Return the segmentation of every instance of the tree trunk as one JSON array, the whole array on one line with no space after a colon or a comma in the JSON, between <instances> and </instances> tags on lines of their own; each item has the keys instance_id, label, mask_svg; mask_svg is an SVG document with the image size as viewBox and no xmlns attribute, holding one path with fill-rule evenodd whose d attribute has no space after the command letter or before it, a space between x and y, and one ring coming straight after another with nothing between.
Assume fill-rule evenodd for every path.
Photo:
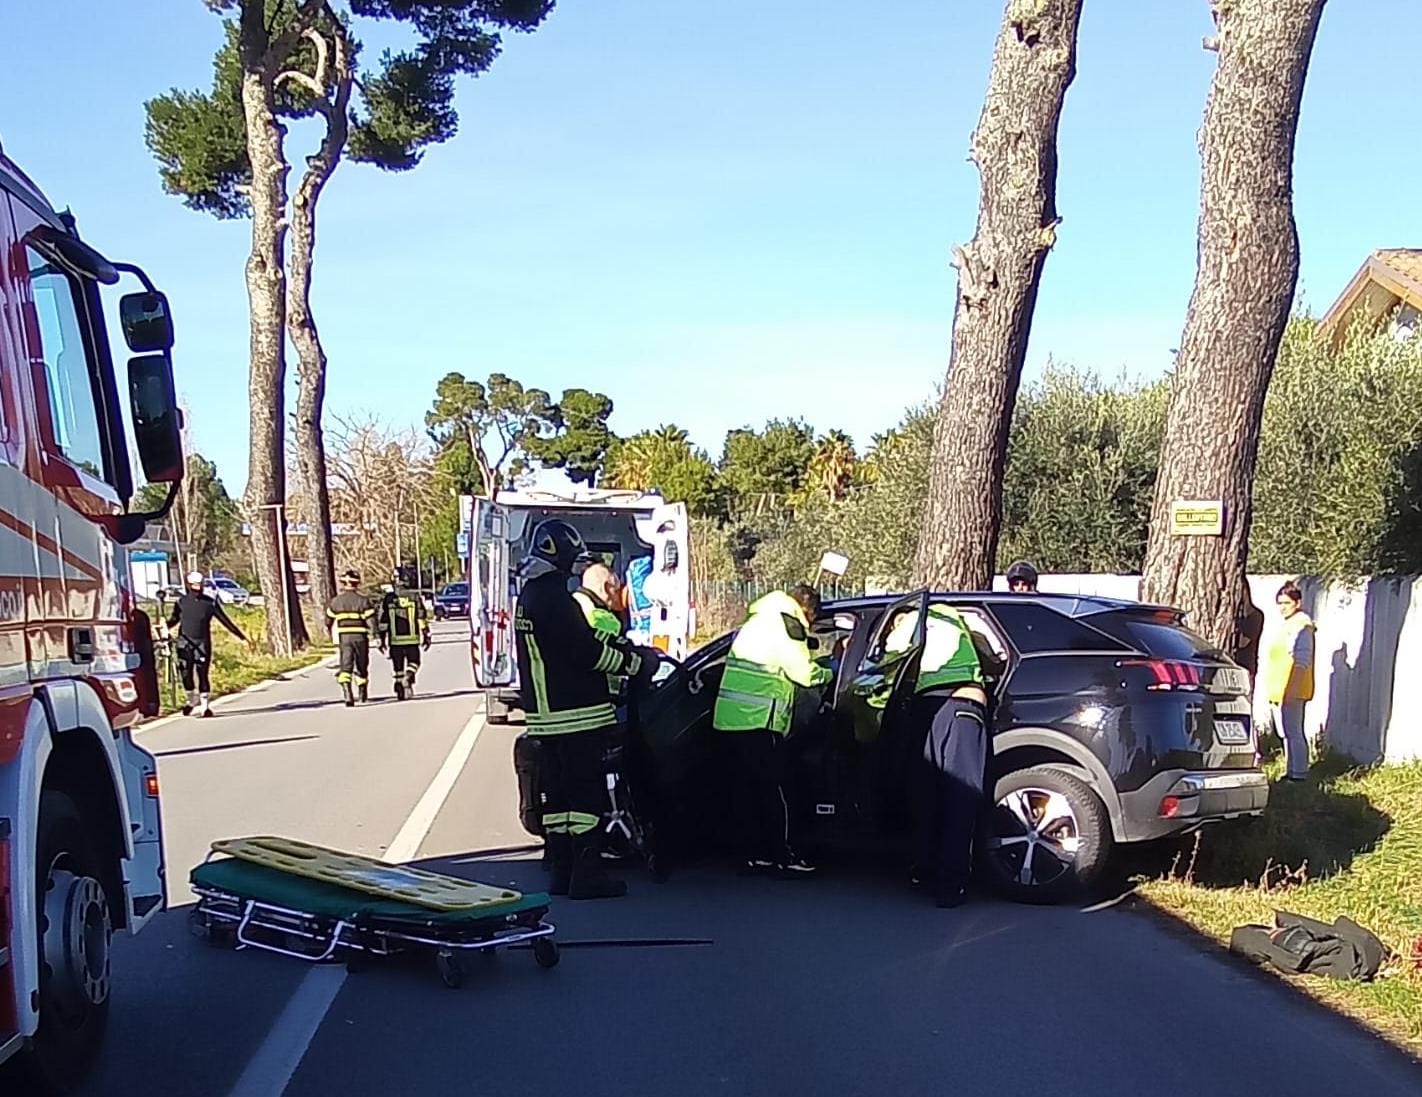
<instances>
[{"instance_id":1,"label":"tree trunk","mask_svg":"<svg viewBox=\"0 0 1422 1097\"><path fill-rule=\"evenodd\" d=\"M927 510L918 548L916 572L921 583L947 589L984 589L990 585L1001 523L1002 481L1011 419L1022 370L1041 272L1058 223L1055 202L1058 126L1066 92L1075 74L1076 39L1083 0L1009 0L998 38L982 115L972 141L971 156L982 176L979 211L974 240L953 252L958 279L950 364L935 427Z\"/></svg>"},{"instance_id":2,"label":"tree trunk","mask_svg":"<svg viewBox=\"0 0 1422 1097\"><path fill-rule=\"evenodd\" d=\"M1324 0L1213 0L1218 36L1205 42L1220 53L1200 133L1202 183L1197 276L1177 359L1154 500L1144 572L1144 598L1186 609L1192 627L1227 650L1233 650L1248 603L1246 573L1256 453L1265 396L1295 292L1298 269L1298 248L1291 189L1294 145L1303 86ZM1224 506L1223 536L1176 536L1171 534L1171 503L1182 499L1219 500Z\"/></svg>"},{"instance_id":3,"label":"tree trunk","mask_svg":"<svg viewBox=\"0 0 1422 1097\"><path fill-rule=\"evenodd\" d=\"M323 188L344 152L348 128L348 105L353 78L345 35L338 27L332 33L330 43L336 92L323 110L327 128L319 149L310 159L292 202L290 280L287 292L287 329L298 356L298 397L296 421L296 447L303 484L310 501L306 546L312 602L319 610L336 594L331 529L331 509L322 420L326 378L327 359L311 309L310 297L316 238L316 207Z\"/></svg>"},{"instance_id":4,"label":"tree trunk","mask_svg":"<svg viewBox=\"0 0 1422 1097\"><path fill-rule=\"evenodd\" d=\"M267 636L274 650L285 654L306 644L307 636L290 572L282 559L277 523L284 520L285 491L284 412L285 358L284 334L285 306L284 248L287 229L285 218L287 166L283 149L284 132L274 114L272 62L262 0L245 0L241 11L240 50L243 71L241 92L251 168L252 248L245 268L250 310L250 422L249 467L246 501L252 534L253 551L266 604Z\"/></svg>"}]
</instances>

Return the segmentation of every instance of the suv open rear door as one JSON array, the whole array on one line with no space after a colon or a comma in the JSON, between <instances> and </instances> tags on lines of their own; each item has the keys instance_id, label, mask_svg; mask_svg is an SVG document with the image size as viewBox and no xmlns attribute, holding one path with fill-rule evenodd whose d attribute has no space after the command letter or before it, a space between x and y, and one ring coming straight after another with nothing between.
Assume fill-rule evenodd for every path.
<instances>
[{"instance_id":1,"label":"suv open rear door","mask_svg":"<svg viewBox=\"0 0 1422 1097\"><path fill-rule=\"evenodd\" d=\"M512 624L512 576L510 570L509 517L507 508L486 499L474 499L471 520L469 615L471 626L471 656L476 685L484 689L511 686L516 676Z\"/></svg>"},{"instance_id":2,"label":"suv open rear door","mask_svg":"<svg viewBox=\"0 0 1422 1097\"><path fill-rule=\"evenodd\" d=\"M842 668L846 679L837 686L835 705L841 726L847 721L857 742L864 744L877 742L886 722L891 721L911 700L926 641L928 592L920 591L907 596L887 609L878 620L865 626L871 630L857 668ZM911 627L905 622L909 615L914 615Z\"/></svg>"}]
</instances>

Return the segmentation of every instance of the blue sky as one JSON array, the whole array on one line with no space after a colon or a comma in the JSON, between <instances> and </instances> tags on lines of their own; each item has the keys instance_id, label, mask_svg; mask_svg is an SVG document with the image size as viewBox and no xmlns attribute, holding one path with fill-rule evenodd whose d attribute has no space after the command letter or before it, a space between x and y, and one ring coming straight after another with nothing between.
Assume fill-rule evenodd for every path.
<instances>
[{"instance_id":1,"label":"blue sky","mask_svg":"<svg viewBox=\"0 0 1422 1097\"><path fill-rule=\"evenodd\" d=\"M979 182L965 152L980 106L1002 4L993 0L899 0L888 19L846 0L562 1L542 31L510 39L492 71L460 87L461 134L405 176L344 164L322 202L315 306L331 359L329 407L337 413L369 410L396 425L420 422L438 378L453 368L478 377L499 370L555 392L576 385L609 393L619 433L674 420L715 453L726 429L789 414L848 431L862 444L932 392L946 368L954 286L949 249L972 234ZM197 448L214 459L234 493L246 482L246 222L217 222L164 194L142 139L144 99L173 87L207 87L220 25L199 0L6 2L0 25L0 142L59 205L75 209L82 232L109 254L142 262L170 295L177 316L179 381ZM1199 44L1211 28L1206 0L1149 0L1153 21L1141 18L1141 0L1086 0L1078 70L1062 123L1058 245L1049 259L1030 346L1029 377L1051 357L1113 374L1157 375L1169 365L1193 282L1199 169L1195 139L1214 60ZM1412 0L1337 0L1327 8L1307 87L1294 178L1306 304L1323 310L1372 248L1422 245L1416 192L1422 153L1407 119L1417 70Z\"/></svg>"}]
</instances>

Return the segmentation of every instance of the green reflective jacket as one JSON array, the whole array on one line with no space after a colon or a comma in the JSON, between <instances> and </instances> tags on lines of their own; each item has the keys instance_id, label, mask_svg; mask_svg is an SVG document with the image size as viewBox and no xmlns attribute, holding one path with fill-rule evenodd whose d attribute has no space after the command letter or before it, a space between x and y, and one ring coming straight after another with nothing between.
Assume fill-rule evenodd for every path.
<instances>
[{"instance_id":1,"label":"green reflective jacket","mask_svg":"<svg viewBox=\"0 0 1422 1097\"><path fill-rule=\"evenodd\" d=\"M713 728L723 731L771 730L783 735L789 734L797 689L824 685L832 676L831 670L813 660L808 645L808 622L800 606L785 592L773 592L756 601L732 642L713 712Z\"/></svg>"},{"instance_id":2,"label":"green reflective jacket","mask_svg":"<svg viewBox=\"0 0 1422 1097\"><path fill-rule=\"evenodd\" d=\"M600 635L610 640L621 638L623 634L622 621L593 593L585 589L578 589L573 595L589 625ZM627 676L618 674L607 674L609 693L615 697L620 697Z\"/></svg>"},{"instance_id":3,"label":"green reflective jacket","mask_svg":"<svg viewBox=\"0 0 1422 1097\"><path fill-rule=\"evenodd\" d=\"M930 604L924 651L915 688L920 692L930 689L973 684L981 686L984 681L979 657L966 622L956 610L944 603ZM911 612L896 622L885 643L888 652L905 651L911 646L917 623L917 612Z\"/></svg>"}]
</instances>

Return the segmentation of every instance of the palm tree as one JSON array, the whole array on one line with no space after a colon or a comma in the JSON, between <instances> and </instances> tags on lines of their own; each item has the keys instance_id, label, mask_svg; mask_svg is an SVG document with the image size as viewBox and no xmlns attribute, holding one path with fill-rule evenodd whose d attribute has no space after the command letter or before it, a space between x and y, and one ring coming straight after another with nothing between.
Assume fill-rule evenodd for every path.
<instances>
[{"instance_id":1,"label":"palm tree","mask_svg":"<svg viewBox=\"0 0 1422 1097\"><path fill-rule=\"evenodd\" d=\"M834 503L842 501L847 495L853 480L857 459L852 439L842 431L832 430L818 440L809 466L810 480Z\"/></svg>"}]
</instances>

